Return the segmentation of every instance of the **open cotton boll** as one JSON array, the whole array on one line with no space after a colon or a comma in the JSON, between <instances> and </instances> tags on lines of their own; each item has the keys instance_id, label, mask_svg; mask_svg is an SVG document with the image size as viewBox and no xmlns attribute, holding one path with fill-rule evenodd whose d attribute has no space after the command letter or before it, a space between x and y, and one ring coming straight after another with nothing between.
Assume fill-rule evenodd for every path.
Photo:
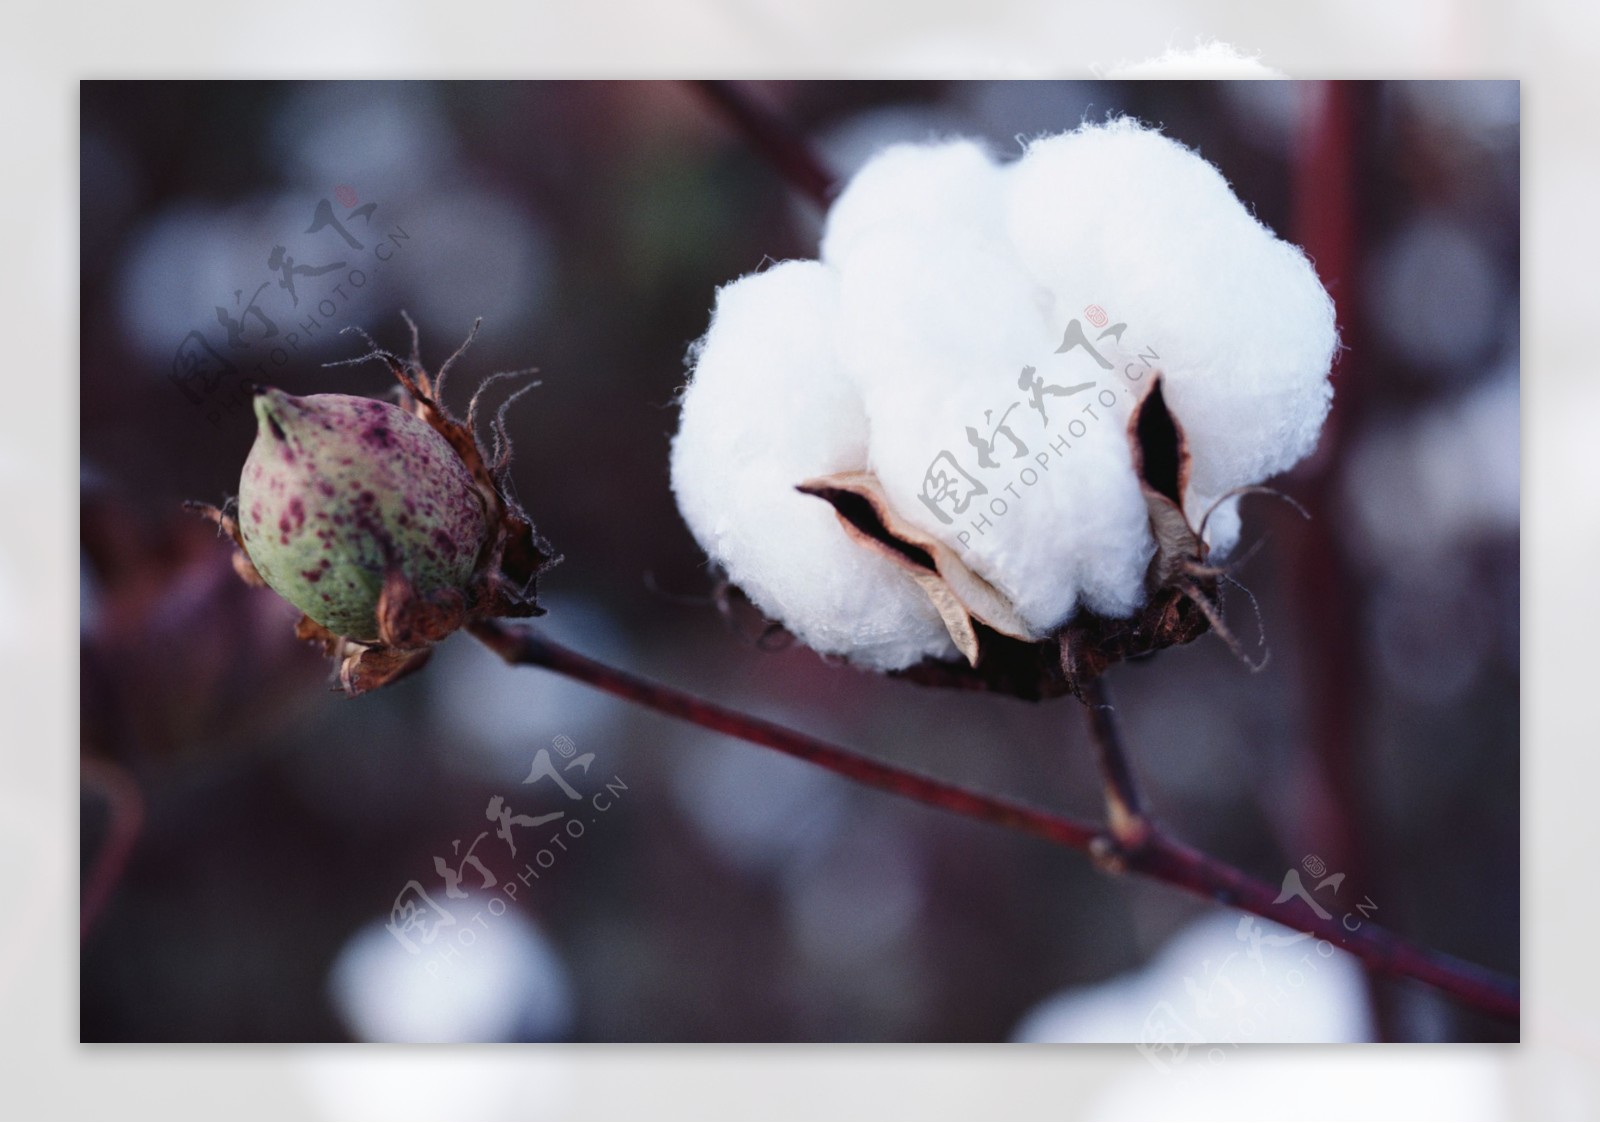
<instances>
[{"instance_id":1,"label":"open cotton boll","mask_svg":"<svg viewBox=\"0 0 1600 1123\"><path fill-rule=\"evenodd\" d=\"M1311 452L1331 401L1327 377L1336 340L1332 305L1305 256L1260 225L1215 168L1187 147L1123 119L1040 140L1003 166L970 141L893 146L864 167L830 209L818 262L789 263L722 289L711 326L696 350L673 456L674 487L691 530L732 581L811 646L886 671L960 653L976 668L993 633L1024 641L1047 641L1085 612L1119 621L1142 613L1136 627L1082 627L1100 655L1034 649L1070 688L1111 661L1194 638L1199 610L1174 598L1205 597L1206 563L1232 546L1240 529L1234 489L1263 482ZM1156 384L1187 457L1187 477L1141 480L1141 460L1183 460L1171 439L1129 433L1136 409L1150 419ZM1181 481L1180 515L1163 495ZM1209 555L1194 537L1208 514Z\"/></svg>"},{"instance_id":2,"label":"open cotton boll","mask_svg":"<svg viewBox=\"0 0 1600 1123\"><path fill-rule=\"evenodd\" d=\"M813 477L867 466L867 424L859 396L839 366L835 348L838 284L835 273L816 262L785 262L720 289L711 326L692 358L694 377L682 397L682 422L672 448L672 484L682 513L697 541L764 613L779 620L809 646L825 654L848 654L863 665L888 669L910 665L927 656L946 658L955 655L947 633L924 593L897 568L848 540L831 507L794 489Z\"/></svg>"}]
</instances>

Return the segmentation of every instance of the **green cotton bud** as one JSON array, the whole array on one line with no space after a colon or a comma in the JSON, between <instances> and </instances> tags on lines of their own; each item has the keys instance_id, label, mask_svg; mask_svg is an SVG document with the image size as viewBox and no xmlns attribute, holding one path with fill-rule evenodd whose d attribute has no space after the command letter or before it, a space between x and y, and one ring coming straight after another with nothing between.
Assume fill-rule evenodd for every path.
<instances>
[{"instance_id":1,"label":"green cotton bud","mask_svg":"<svg viewBox=\"0 0 1600 1123\"><path fill-rule=\"evenodd\" d=\"M304 613L294 628L297 637L316 644L335 662L338 685L352 697L397 680L425 665L434 646L459 629L497 618L525 618L544 614L537 597L539 576L560 560L511 493L511 443L505 420L513 393L491 419L492 445L486 450L474 429L480 397L497 376L481 382L461 420L439 398L445 370L465 352L479 325L434 378L422 368L416 327L408 318L413 347L409 362L377 346L356 361L382 360L404 391L404 406L337 393L295 397L273 389L254 390L258 435L242 471L239 496L221 508L193 501L185 506L213 523L235 544L234 569L249 586L270 588Z\"/></svg>"},{"instance_id":2,"label":"green cotton bud","mask_svg":"<svg viewBox=\"0 0 1600 1123\"><path fill-rule=\"evenodd\" d=\"M443 435L419 417L387 402L336 393L295 397L274 389L261 389L253 397L259 432L241 474L238 502L238 526L249 561L266 584L327 631L366 644L379 639L378 608L387 577L399 571L420 599L465 589L490 532L484 497L468 467Z\"/></svg>"}]
</instances>

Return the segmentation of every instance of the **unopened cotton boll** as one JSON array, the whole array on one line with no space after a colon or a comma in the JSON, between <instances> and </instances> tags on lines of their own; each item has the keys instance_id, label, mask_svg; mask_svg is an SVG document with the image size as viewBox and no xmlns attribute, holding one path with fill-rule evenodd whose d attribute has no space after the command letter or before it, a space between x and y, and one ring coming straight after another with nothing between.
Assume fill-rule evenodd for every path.
<instances>
[{"instance_id":1,"label":"unopened cotton boll","mask_svg":"<svg viewBox=\"0 0 1600 1123\"><path fill-rule=\"evenodd\" d=\"M1017 160L1002 164L969 140L892 147L864 166L830 209L818 261L783 263L721 289L708 333L693 349L671 469L679 505L698 542L759 607L817 650L886 671L974 651L961 614L1029 642L1051 638L1080 611L1122 619L1146 605L1171 532L1153 532L1151 466L1132 432L1140 412L1163 402L1187 457L1170 505L1207 561L1229 550L1239 535L1235 493L1293 465L1313 449L1332 397L1327 378L1336 342L1332 304L1304 255L1259 224L1212 165L1184 146L1126 119L1037 140Z\"/></svg>"}]
</instances>

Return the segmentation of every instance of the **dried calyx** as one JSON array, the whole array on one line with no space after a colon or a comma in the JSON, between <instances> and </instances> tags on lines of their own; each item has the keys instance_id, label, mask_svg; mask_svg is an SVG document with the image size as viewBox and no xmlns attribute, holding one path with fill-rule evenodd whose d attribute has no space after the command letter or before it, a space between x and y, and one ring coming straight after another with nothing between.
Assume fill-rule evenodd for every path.
<instances>
[{"instance_id":1,"label":"dried calyx","mask_svg":"<svg viewBox=\"0 0 1600 1123\"><path fill-rule=\"evenodd\" d=\"M1130 617L1109 618L1084 609L1057 631L1042 638L1033 634L1005 596L937 538L920 530L893 510L876 477L871 472L850 472L806 481L797 490L830 502L849 537L901 567L927 594L965 662L927 659L893 674L930 685L998 691L1033 700L1069 693L1080 695L1084 684L1115 663L1190 642L1213 628L1240 657L1248 660L1220 618L1219 581L1226 571L1208 564L1204 525L1193 527L1180 502L1187 489L1190 459L1183 428L1168 409L1158 375L1132 412L1126 431L1156 548L1146 572L1144 605Z\"/></svg>"},{"instance_id":2,"label":"dried calyx","mask_svg":"<svg viewBox=\"0 0 1600 1123\"><path fill-rule=\"evenodd\" d=\"M335 660L339 685L352 696L385 684L421 667L437 642L475 619L540 616L536 579L559 560L512 496L509 475L511 448L504 422L509 397L490 424L494 443L486 452L476 438L477 412L483 389L502 375L489 378L473 396L465 420L454 418L440 400L446 374L478 329L431 380L422 366L414 323L409 362L379 348L349 362L385 361L404 390L404 406L340 393L295 397L273 389L255 390L258 436L242 472L238 499L223 508L190 503L229 535L236 545L235 568L249 584L268 586L303 612L296 635L318 644Z\"/></svg>"}]
</instances>

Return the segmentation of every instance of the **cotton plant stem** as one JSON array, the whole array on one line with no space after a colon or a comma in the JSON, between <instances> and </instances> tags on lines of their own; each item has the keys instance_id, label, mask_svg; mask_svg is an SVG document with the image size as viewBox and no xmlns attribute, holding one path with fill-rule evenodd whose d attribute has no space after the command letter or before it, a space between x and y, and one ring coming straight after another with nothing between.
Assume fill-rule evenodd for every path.
<instances>
[{"instance_id":1,"label":"cotton plant stem","mask_svg":"<svg viewBox=\"0 0 1600 1123\"><path fill-rule=\"evenodd\" d=\"M802 136L786 120L752 97L742 83L726 81L699 81L694 84L717 106L793 188L825 211L839 188L836 179Z\"/></svg>"},{"instance_id":2,"label":"cotton plant stem","mask_svg":"<svg viewBox=\"0 0 1600 1123\"><path fill-rule=\"evenodd\" d=\"M1106 804L1108 829L1118 851L1135 850L1145 843L1150 827L1132 771L1116 730L1114 714L1103 678L1094 678L1082 687L1082 698L1102 778Z\"/></svg>"},{"instance_id":3,"label":"cotton plant stem","mask_svg":"<svg viewBox=\"0 0 1600 1123\"><path fill-rule=\"evenodd\" d=\"M1410 943L1364 919L1351 931L1338 915L1324 921L1295 897L1278 904L1279 891L1166 835L1137 810L1145 829L1120 841L1110 830L1019 803L990 796L842 748L765 720L733 710L599 662L546 639L531 630L482 621L471 626L473 634L510 664L538 666L700 727L783 752L870 787L960 815L1014 829L1097 858L1103 866L1111 856L1115 867L1181 888L1196 895L1314 935L1348 951L1378 973L1406 977L1435 986L1467 1006L1502 1018L1516 1019L1519 1007L1517 982L1474 965ZM1091 710L1091 730L1103 759L1126 761L1113 711L1103 707Z\"/></svg>"}]
</instances>

